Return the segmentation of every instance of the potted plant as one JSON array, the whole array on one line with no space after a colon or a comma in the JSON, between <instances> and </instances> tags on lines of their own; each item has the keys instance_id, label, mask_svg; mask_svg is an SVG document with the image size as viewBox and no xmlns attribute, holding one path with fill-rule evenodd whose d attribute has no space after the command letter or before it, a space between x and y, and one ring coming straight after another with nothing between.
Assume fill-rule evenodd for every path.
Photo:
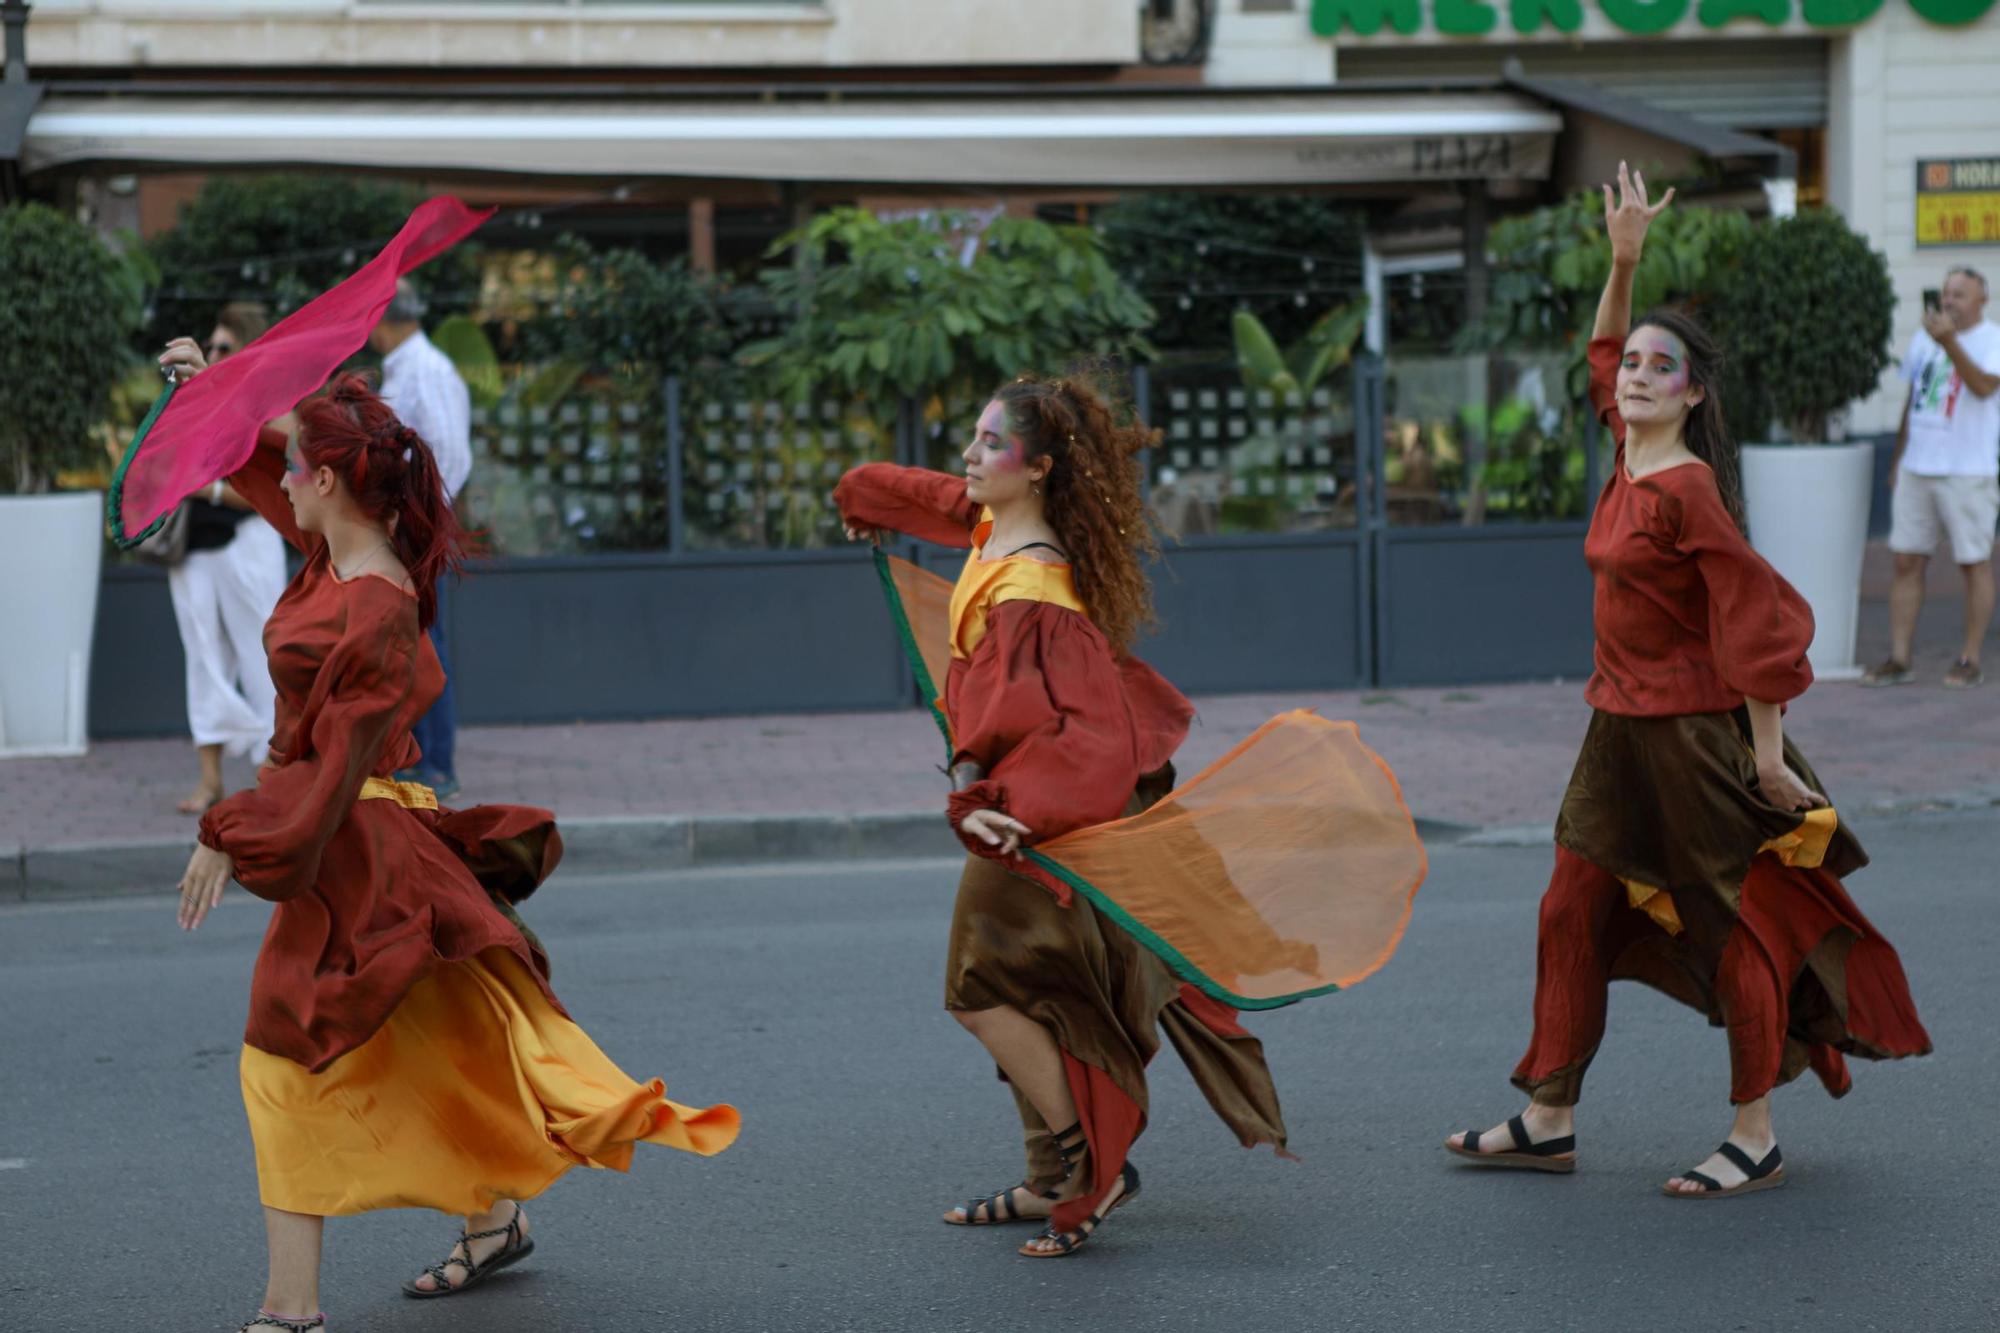
<instances>
[{"instance_id":1,"label":"potted plant","mask_svg":"<svg viewBox=\"0 0 2000 1333\"><path fill-rule=\"evenodd\" d=\"M1755 440L1760 426L1769 425L1780 443L1743 443L1741 470L1751 542L1808 600L1818 627L1808 657L1821 678L1851 678L1860 674L1854 656L1860 580L1872 494L1873 444L1831 442L1830 423L1855 400L1875 392L1888 365L1894 296L1885 261L1833 211L1814 211L1766 224L1752 235L1717 302L1717 316L1734 364L1725 393L1745 440Z\"/></svg>"},{"instance_id":2,"label":"potted plant","mask_svg":"<svg viewBox=\"0 0 2000 1333\"><path fill-rule=\"evenodd\" d=\"M87 228L51 208L32 203L0 209L0 325L10 332L0 343L0 569L0 622L10 629L0 653L0 757L84 753L89 666L103 544L103 495L95 489L62 491L63 484L87 484L102 460L94 435L115 381L133 359L127 340L137 323L142 297L134 273Z\"/></svg>"}]
</instances>

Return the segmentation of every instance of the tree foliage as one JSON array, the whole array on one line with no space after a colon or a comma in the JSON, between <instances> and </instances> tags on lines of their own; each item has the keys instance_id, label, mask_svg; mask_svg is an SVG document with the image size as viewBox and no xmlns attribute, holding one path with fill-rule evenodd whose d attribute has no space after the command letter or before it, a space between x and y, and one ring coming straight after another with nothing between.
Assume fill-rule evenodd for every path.
<instances>
[{"instance_id":1,"label":"tree foliage","mask_svg":"<svg viewBox=\"0 0 2000 1333\"><path fill-rule=\"evenodd\" d=\"M1217 351L1233 345L1232 318L1237 311L1249 311L1280 344L1306 336L1319 312L1359 291L1365 214L1337 200L1309 196L1151 192L1128 194L1098 217L1107 253L1123 278L1153 303L1160 315L1149 336L1163 350Z\"/></svg>"},{"instance_id":2,"label":"tree foliage","mask_svg":"<svg viewBox=\"0 0 2000 1333\"><path fill-rule=\"evenodd\" d=\"M1886 259L1832 210L1818 210L1764 225L1751 238L1716 304L1718 329L1731 351L1734 374L1730 392L1741 397L1750 427L1741 438L1757 439L1763 425L1778 422L1795 442L1825 441L1829 416L1876 390L1888 364L1895 298Z\"/></svg>"},{"instance_id":3,"label":"tree foliage","mask_svg":"<svg viewBox=\"0 0 2000 1333\"><path fill-rule=\"evenodd\" d=\"M51 208L32 203L0 209L0 372L0 450L7 462L0 484L25 493L47 490L61 471L97 463L92 433L105 413L114 383L133 358L127 342L139 323L143 306L142 270L118 257L88 228Z\"/></svg>"},{"instance_id":4,"label":"tree foliage","mask_svg":"<svg viewBox=\"0 0 2000 1333\"><path fill-rule=\"evenodd\" d=\"M1582 348L1612 263L1601 194L1585 191L1543 208L1497 222L1489 232L1490 284L1485 322L1467 329L1461 345L1467 350ZM1683 304L1701 314L1735 267L1753 228L1742 211L1680 206L1670 208L1653 222L1633 284L1634 314L1665 304Z\"/></svg>"},{"instance_id":5,"label":"tree foliage","mask_svg":"<svg viewBox=\"0 0 2000 1333\"><path fill-rule=\"evenodd\" d=\"M164 278L148 329L160 343L173 335L205 335L221 306L235 300L264 302L279 318L349 275L392 238L424 195L403 183L326 174L292 173L248 176L211 176L169 230L156 237L148 247ZM477 297L479 268L474 243L466 243L433 260L416 276L435 314L467 309Z\"/></svg>"},{"instance_id":6,"label":"tree foliage","mask_svg":"<svg viewBox=\"0 0 2000 1333\"><path fill-rule=\"evenodd\" d=\"M1247 388L1268 391L1287 397L1308 396L1327 373L1350 362L1353 349L1366 325L1368 301L1363 297L1326 312L1289 348L1283 349L1259 319L1250 311L1238 311L1234 318L1234 337L1240 372Z\"/></svg>"},{"instance_id":7,"label":"tree foliage","mask_svg":"<svg viewBox=\"0 0 2000 1333\"><path fill-rule=\"evenodd\" d=\"M520 354L527 362L569 362L589 370L654 383L662 376L682 372L723 350L712 290L679 259L664 264L630 248L596 249L575 236L563 236L555 246L555 288L551 299L535 318L521 325Z\"/></svg>"},{"instance_id":8,"label":"tree foliage","mask_svg":"<svg viewBox=\"0 0 2000 1333\"><path fill-rule=\"evenodd\" d=\"M772 258L797 246L799 262L765 269L759 280L772 303L792 316L778 335L747 344L738 354L744 366L769 370L781 394L801 399L827 390L877 400L983 390L1024 370L1060 366L1076 360L1150 353L1145 334L1154 312L1110 264L1095 233L1088 228L1001 217L975 233L963 216L949 214L885 222L858 208L829 210L772 247Z\"/></svg>"}]
</instances>

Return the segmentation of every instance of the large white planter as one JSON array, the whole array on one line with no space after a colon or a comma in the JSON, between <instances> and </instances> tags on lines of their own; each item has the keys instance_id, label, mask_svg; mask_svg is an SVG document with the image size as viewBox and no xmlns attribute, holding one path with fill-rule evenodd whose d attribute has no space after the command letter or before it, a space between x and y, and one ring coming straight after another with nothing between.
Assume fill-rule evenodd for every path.
<instances>
[{"instance_id":1,"label":"large white planter","mask_svg":"<svg viewBox=\"0 0 2000 1333\"><path fill-rule=\"evenodd\" d=\"M0 497L0 612L0 758L86 753L89 668L103 547L104 501L99 491L51 495Z\"/></svg>"},{"instance_id":2,"label":"large white planter","mask_svg":"<svg viewBox=\"0 0 2000 1333\"><path fill-rule=\"evenodd\" d=\"M1808 600L1817 628L1808 655L1816 678L1853 679L1862 674L1855 658L1860 583L1873 487L1874 445L1867 443L1825 445L1744 445L1741 449L1741 471L1751 544Z\"/></svg>"}]
</instances>

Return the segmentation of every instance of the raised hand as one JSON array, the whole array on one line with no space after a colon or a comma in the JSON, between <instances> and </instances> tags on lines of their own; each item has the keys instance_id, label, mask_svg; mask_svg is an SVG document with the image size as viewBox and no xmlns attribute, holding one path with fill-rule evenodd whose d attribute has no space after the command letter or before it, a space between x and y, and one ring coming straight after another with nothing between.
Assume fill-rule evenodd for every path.
<instances>
[{"instance_id":1,"label":"raised hand","mask_svg":"<svg viewBox=\"0 0 2000 1333\"><path fill-rule=\"evenodd\" d=\"M1612 247L1614 261L1635 264L1639 260L1645 236L1652 220L1665 210L1676 192L1671 186L1656 204L1650 204L1643 173L1628 171L1627 163L1620 161L1618 176L1618 192L1615 202L1610 184L1603 185L1606 224Z\"/></svg>"}]
</instances>

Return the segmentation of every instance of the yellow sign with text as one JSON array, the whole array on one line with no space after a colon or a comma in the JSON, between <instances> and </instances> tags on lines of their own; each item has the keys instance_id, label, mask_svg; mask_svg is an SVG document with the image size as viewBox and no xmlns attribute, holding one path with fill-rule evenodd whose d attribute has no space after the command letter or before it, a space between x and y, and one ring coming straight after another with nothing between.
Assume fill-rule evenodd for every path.
<instances>
[{"instance_id":1,"label":"yellow sign with text","mask_svg":"<svg viewBox=\"0 0 2000 1333\"><path fill-rule=\"evenodd\" d=\"M2000 191L1921 194L1917 197L1916 240L1917 245L2000 245Z\"/></svg>"}]
</instances>

